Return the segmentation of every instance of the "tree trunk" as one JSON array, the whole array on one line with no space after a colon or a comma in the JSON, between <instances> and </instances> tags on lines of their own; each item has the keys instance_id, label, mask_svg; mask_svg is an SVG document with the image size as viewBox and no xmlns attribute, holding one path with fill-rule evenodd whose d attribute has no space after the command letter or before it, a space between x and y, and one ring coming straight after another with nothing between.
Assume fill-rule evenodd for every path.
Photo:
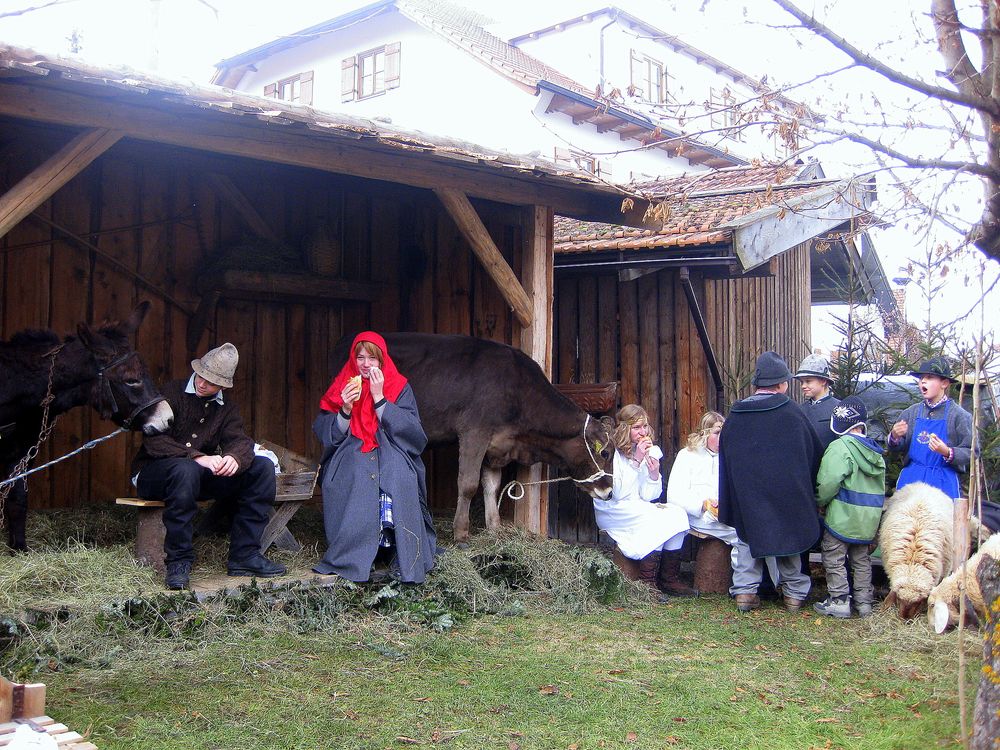
<instances>
[{"instance_id":1,"label":"tree trunk","mask_svg":"<svg viewBox=\"0 0 1000 750\"><path fill-rule=\"evenodd\" d=\"M1000 733L1000 562L985 554L976 572L988 613L983 632L984 644L984 666L979 683L974 719L971 747L975 750L995 750Z\"/></svg>"}]
</instances>

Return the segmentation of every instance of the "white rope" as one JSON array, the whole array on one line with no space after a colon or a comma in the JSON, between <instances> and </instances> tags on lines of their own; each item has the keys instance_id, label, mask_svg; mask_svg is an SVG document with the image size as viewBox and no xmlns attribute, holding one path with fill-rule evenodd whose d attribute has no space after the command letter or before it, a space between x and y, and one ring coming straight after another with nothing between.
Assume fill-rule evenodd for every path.
<instances>
[{"instance_id":1,"label":"white rope","mask_svg":"<svg viewBox=\"0 0 1000 750\"><path fill-rule=\"evenodd\" d=\"M105 436L91 440L71 452L60 457L52 460L42 465L8 478L0 483L0 487L4 487L11 484L32 474L43 470L49 467L65 460L84 451L93 449L98 445L126 431L125 428L118 428L117 430Z\"/></svg>"},{"instance_id":2,"label":"white rope","mask_svg":"<svg viewBox=\"0 0 1000 750\"><path fill-rule=\"evenodd\" d=\"M594 473L583 479L577 479L570 476L559 477L551 479L528 482L524 482L517 480L512 480L505 485L498 498L498 511L505 496L516 502L524 497L526 487L554 483L569 480L580 485L595 482L604 477L613 477L612 473L607 472L601 468L591 448L586 435L587 427L591 418L589 412L585 419L583 429L583 439L589 455L596 469Z\"/></svg>"}]
</instances>

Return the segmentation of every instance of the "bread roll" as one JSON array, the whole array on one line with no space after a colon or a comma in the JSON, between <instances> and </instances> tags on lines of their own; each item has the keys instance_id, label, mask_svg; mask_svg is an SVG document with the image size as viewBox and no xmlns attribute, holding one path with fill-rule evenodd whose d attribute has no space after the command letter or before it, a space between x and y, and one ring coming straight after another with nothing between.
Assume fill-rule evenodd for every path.
<instances>
[{"instance_id":1,"label":"bread roll","mask_svg":"<svg viewBox=\"0 0 1000 750\"><path fill-rule=\"evenodd\" d=\"M362 377L359 373L359 375L352 377L349 381L349 385L356 387L360 389L362 382Z\"/></svg>"}]
</instances>

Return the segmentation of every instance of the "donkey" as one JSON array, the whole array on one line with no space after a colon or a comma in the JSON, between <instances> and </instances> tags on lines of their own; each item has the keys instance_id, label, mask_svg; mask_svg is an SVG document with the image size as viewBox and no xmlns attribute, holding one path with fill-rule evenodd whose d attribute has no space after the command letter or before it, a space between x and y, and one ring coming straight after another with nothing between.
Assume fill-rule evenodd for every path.
<instances>
[{"instance_id":1,"label":"donkey","mask_svg":"<svg viewBox=\"0 0 1000 750\"><path fill-rule=\"evenodd\" d=\"M95 330L85 323L78 324L76 336L68 336L61 340L52 331L30 330L14 334L8 342L0 341L0 480L7 478L36 442L42 427L43 401L50 393L49 421L74 407L89 404L104 418L124 428L155 434L166 430L173 418L172 410L151 382L145 366L129 341L149 310L149 302L142 302L123 323L105 323ZM23 479L10 485L6 503L0 498L0 521L6 515L10 547L16 551L26 551L25 524L27 509L27 483Z\"/></svg>"},{"instance_id":2,"label":"donkey","mask_svg":"<svg viewBox=\"0 0 1000 750\"><path fill-rule=\"evenodd\" d=\"M612 490L611 472L614 449L608 424L591 418L551 384L535 361L519 350L497 342L467 336L414 333L384 334L390 357L408 380L418 403L422 425L430 445L459 442L458 502L454 522L454 540L460 544L468 541L470 502L482 482L487 527L494 530L500 523L497 499L502 468L512 462L528 465L542 461L568 471L578 487L592 497L607 498ZM338 368L346 359L353 336L341 340L335 348L332 361Z\"/></svg>"}]
</instances>

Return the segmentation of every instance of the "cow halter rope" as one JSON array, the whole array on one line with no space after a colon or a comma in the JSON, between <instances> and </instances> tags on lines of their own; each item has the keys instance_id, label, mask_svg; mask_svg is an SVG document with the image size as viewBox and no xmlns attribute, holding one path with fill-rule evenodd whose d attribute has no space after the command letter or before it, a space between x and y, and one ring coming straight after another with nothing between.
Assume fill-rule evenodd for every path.
<instances>
[{"instance_id":1,"label":"cow halter rope","mask_svg":"<svg viewBox=\"0 0 1000 750\"><path fill-rule=\"evenodd\" d=\"M549 484L569 480L579 485L594 482L603 477L613 477L612 473L607 472L601 468L587 439L586 433L591 417L587 412L583 427L582 438L596 471L585 479L577 479L569 476L559 477L551 479L528 482L524 482L517 480L512 480L505 485L498 498L498 510L503 498L508 497L515 502L523 498L526 486Z\"/></svg>"}]
</instances>

